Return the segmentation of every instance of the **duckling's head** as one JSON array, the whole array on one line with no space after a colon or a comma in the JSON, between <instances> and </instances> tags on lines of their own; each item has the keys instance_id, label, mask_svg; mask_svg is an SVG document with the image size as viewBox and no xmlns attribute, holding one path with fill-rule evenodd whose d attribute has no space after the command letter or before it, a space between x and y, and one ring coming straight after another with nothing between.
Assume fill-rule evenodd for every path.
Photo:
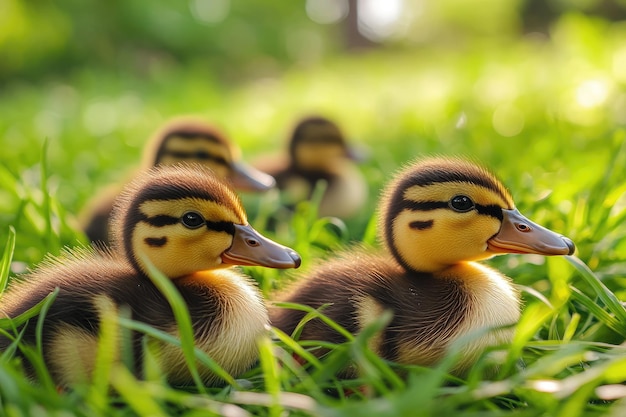
<instances>
[{"instance_id":1,"label":"duckling's head","mask_svg":"<svg viewBox=\"0 0 626 417\"><path fill-rule=\"evenodd\" d=\"M275 186L274 178L243 163L240 157L240 151L224 134L214 127L201 120L190 118L176 118L167 123L155 134L146 150L144 158L146 166L165 165L170 165L182 162L194 162L210 167L219 177L229 180L236 189L246 191L265 191Z\"/></svg>"},{"instance_id":2,"label":"duckling's head","mask_svg":"<svg viewBox=\"0 0 626 417\"><path fill-rule=\"evenodd\" d=\"M485 259L500 253L530 253L546 255L563 255L572 254L575 248L572 241L537 224L524 217L516 208L509 192L490 172L467 161L459 159L431 158L413 163L400 172L391 183L382 199L380 209L382 238L387 248L405 268L416 271L436 272L461 262Z\"/></svg>"},{"instance_id":3,"label":"duckling's head","mask_svg":"<svg viewBox=\"0 0 626 417\"><path fill-rule=\"evenodd\" d=\"M359 156L354 149L348 146L345 137L340 129L334 122L322 117L310 117L302 120L297 124L292 134L289 145L290 156L293 164L300 169L306 171L318 171L322 172L331 171L339 164L352 160L358 160Z\"/></svg>"},{"instance_id":4,"label":"duckling's head","mask_svg":"<svg viewBox=\"0 0 626 417\"><path fill-rule=\"evenodd\" d=\"M198 164L176 164L178 165L156 167L142 174L126 187L116 202L113 215L112 228L115 248L125 254L132 265L139 271L145 274L148 269L143 259L147 259L163 273L171 278L186 276L195 272L236 265L257 265L278 268L294 268L300 266L300 258L297 253L262 236L248 224L246 214L236 193L208 168Z\"/></svg>"}]
</instances>

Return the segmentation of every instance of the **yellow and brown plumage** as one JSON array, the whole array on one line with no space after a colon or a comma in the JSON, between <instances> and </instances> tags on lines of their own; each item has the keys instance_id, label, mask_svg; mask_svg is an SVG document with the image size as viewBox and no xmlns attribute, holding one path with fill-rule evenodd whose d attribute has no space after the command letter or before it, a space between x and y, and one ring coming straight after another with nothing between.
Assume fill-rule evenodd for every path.
<instances>
[{"instance_id":1,"label":"yellow and brown plumage","mask_svg":"<svg viewBox=\"0 0 626 417\"><path fill-rule=\"evenodd\" d=\"M221 178L228 182L236 189L242 191L265 191L275 187L275 180L269 175L257 170L242 162L239 149L217 128L200 119L187 117L171 119L155 133L147 145L144 152L142 170L146 170L159 165L171 165L183 162L197 163L209 167ZM106 190L102 190L89 204L82 217L83 230L91 242L97 241L107 243L109 239L108 223L113 206L113 202L120 190L120 186L114 185Z\"/></svg>"},{"instance_id":2,"label":"yellow and brown plumage","mask_svg":"<svg viewBox=\"0 0 626 417\"><path fill-rule=\"evenodd\" d=\"M291 207L299 202L310 199L317 183L321 181L326 181L326 188L319 207L319 215L324 216L334 216L342 218L348 218L355 215L364 205L368 196L367 184L356 163L361 157L353 147L349 146L343 133L335 123L328 119L316 116L306 118L298 122L289 139L289 151L287 156L282 158L261 158L255 164L258 168L274 177L281 192L284 204Z\"/></svg>"},{"instance_id":3,"label":"yellow and brown plumage","mask_svg":"<svg viewBox=\"0 0 626 417\"><path fill-rule=\"evenodd\" d=\"M146 259L172 280L187 305L194 328L196 344L227 371L236 375L248 369L257 357L256 339L265 332L269 322L266 307L255 285L232 265L258 265L276 268L292 268L300 266L300 259L297 253L262 236L249 225L237 194L206 167L187 164L155 168L141 175L126 188L117 202L112 225L115 237L113 249L84 249L69 252L58 258L50 258L32 272L15 280L0 298L0 317L14 318L35 305L56 288L60 290L45 318L43 329L43 355L52 375L61 386L88 379L93 369L101 317L104 312L128 308L132 318L176 336L178 329L169 304L147 275ZM190 376L179 348L163 344L156 358L172 383L190 383ZM139 334L134 334L132 340L136 366L140 369L142 352ZM24 329L22 342L35 344L35 318ZM209 370L201 368L202 377L208 384L218 380ZM6 347L10 341L0 336L0 347Z\"/></svg>"},{"instance_id":4,"label":"yellow and brown plumage","mask_svg":"<svg viewBox=\"0 0 626 417\"><path fill-rule=\"evenodd\" d=\"M502 327L516 323L520 315L520 296L508 277L493 269L476 262L501 253L530 253L546 255L565 255L574 253L574 245L572 241L534 223L520 214L506 188L489 172L465 160L434 158L415 162L398 174L385 191L379 207L379 228L386 251L374 253L364 250L349 251L315 269L294 286L281 300L317 308L329 304L322 312L352 333L357 333L387 310L393 312L393 318L386 328L370 341L371 348L384 358L406 364L431 365L442 359L453 342L479 329ZM452 370L461 375L487 346L510 341L513 329L501 328L470 340L462 352L462 357ZM344 342L345 338L318 319L305 323L300 339ZM270 313L273 325L290 335L306 313L285 308L273 308Z\"/></svg>"}]
</instances>

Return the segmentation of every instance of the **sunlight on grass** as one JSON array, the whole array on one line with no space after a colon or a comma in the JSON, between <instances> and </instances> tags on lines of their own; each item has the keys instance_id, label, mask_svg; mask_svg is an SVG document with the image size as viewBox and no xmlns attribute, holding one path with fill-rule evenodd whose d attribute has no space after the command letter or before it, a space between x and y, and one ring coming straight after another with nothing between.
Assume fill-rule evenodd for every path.
<instances>
[{"instance_id":1,"label":"sunlight on grass","mask_svg":"<svg viewBox=\"0 0 626 417\"><path fill-rule=\"evenodd\" d=\"M142 145L157 126L172 115L197 113L225 127L248 160L271 151L286 150L286 136L297 118L319 112L338 121L356 143L369 146L372 157L360 166L369 183L371 199L355 219L319 218L317 209L324 187L321 183L312 200L297 205L293 213L281 210L279 193L242 196L252 225L303 255L302 268L296 272L244 267L269 299L319 262L355 245L378 248L376 202L393 173L414 157L437 154L469 156L493 170L509 188L521 210L538 222L573 239L577 247L576 256L549 258L515 255L494 258L486 262L511 277L523 294L523 312L511 344L486 349L464 379L448 374L464 345L456 344L442 362L433 367L403 366L380 359L369 347L371 340L391 319L386 313L356 336L325 316L324 311L282 302L277 307L303 310L306 314L292 335L273 328L259 343L260 362L236 380L194 345L193 329L184 301L168 279L151 267L150 278L166 296L176 316L179 334L175 336L131 319L127 313L108 311L101 324L98 356L93 381L59 392L45 366L40 337L38 346L22 346L19 327L30 319L40 336L45 314L56 293L12 321L0 316L0 333L14 341L0 356L0 408L8 415L60 415L184 415L267 416L308 415L328 417L397 415L520 416L618 416L626 413L626 310L624 300L626 296L626 115L624 27L569 13L552 26L549 39L529 36L513 41L469 40L452 48L422 45L410 51L378 50L337 57L316 68L295 67L283 74L265 76L237 85L217 85L202 68L168 69L176 84L157 83L151 78L133 79L95 69L40 89L25 84L12 87L10 98L0 98L2 161L0 165L0 295L13 278L63 247L86 241L76 222L76 214L101 187L129 176L139 164ZM155 359L154 346L161 342L181 348L195 385L182 388L168 385ZM303 324L318 319L346 338L344 343L299 340ZM136 332L142 337L144 381L132 375L126 336ZM204 387L197 367L207 367L224 380L222 387ZM349 365L360 371L354 380L336 376ZM33 366L34 382L23 371L27 362Z\"/></svg>"}]
</instances>

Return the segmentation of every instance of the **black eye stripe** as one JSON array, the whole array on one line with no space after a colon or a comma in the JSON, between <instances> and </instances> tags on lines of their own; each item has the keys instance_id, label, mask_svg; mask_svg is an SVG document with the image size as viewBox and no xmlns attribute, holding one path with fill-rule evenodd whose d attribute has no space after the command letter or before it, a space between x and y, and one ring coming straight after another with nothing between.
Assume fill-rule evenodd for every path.
<instances>
[{"instance_id":1,"label":"black eye stripe","mask_svg":"<svg viewBox=\"0 0 626 417\"><path fill-rule=\"evenodd\" d=\"M143 215L141 220L153 226L157 227L161 227L175 224L179 222L179 218L167 215L159 215L150 217Z\"/></svg>"},{"instance_id":2,"label":"black eye stripe","mask_svg":"<svg viewBox=\"0 0 626 417\"><path fill-rule=\"evenodd\" d=\"M219 164L227 166L229 165L227 161L222 157L216 156L209 153L205 151L189 152L177 151L173 151L165 150L162 155L169 155L179 159L187 159L206 160L210 160Z\"/></svg>"},{"instance_id":3,"label":"black eye stripe","mask_svg":"<svg viewBox=\"0 0 626 417\"><path fill-rule=\"evenodd\" d=\"M450 209L448 202L432 201L418 201L404 200L402 203L402 209L406 209L414 211L429 211L439 209ZM474 206L478 213L482 215L487 215L502 220L503 218L502 208L497 205L487 205L475 204Z\"/></svg>"},{"instance_id":4,"label":"black eye stripe","mask_svg":"<svg viewBox=\"0 0 626 417\"><path fill-rule=\"evenodd\" d=\"M206 221L206 224L207 228L214 231L225 232L231 235L235 235L235 227L233 223L232 222L222 221L216 222L210 221Z\"/></svg>"},{"instance_id":5,"label":"black eye stripe","mask_svg":"<svg viewBox=\"0 0 626 417\"><path fill-rule=\"evenodd\" d=\"M503 214L502 209L500 206L494 205L485 205L475 204L475 207L479 214L486 215L499 219L501 222L503 219Z\"/></svg>"},{"instance_id":6,"label":"black eye stripe","mask_svg":"<svg viewBox=\"0 0 626 417\"><path fill-rule=\"evenodd\" d=\"M403 200L401 204L402 204L402 209L406 209L414 211L429 211L444 208L448 208L448 202L430 201L421 201Z\"/></svg>"},{"instance_id":7,"label":"black eye stripe","mask_svg":"<svg viewBox=\"0 0 626 417\"><path fill-rule=\"evenodd\" d=\"M164 138L163 143L164 143L175 138L179 138L185 140L195 139L200 138L200 139L219 144L223 143L213 135L201 133L202 132L192 131L187 132L185 131L177 131L169 134Z\"/></svg>"},{"instance_id":8,"label":"black eye stripe","mask_svg":"<svg viewBox=\"0 0 626 417\"><path fill-rule=\"evenodd\" d=\"M178 224L180 222L180 218L175 217L166 215L161 215L150 217L143 215L141 221L145 222L152 226L158 227L162 227L170 225ZM225 232L233 236L235 232L234 224L232 222L222 221L215 222L211 221L205 221L207 228L211 230Z\"/></svg>"}]
</instances>

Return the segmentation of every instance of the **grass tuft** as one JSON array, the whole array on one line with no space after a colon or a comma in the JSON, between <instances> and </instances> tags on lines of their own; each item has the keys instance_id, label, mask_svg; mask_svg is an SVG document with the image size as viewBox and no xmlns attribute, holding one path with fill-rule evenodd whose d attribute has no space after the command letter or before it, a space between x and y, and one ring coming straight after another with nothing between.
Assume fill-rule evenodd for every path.
<instances>
[{"instance_id":1,"label":"grass tuft","mask_svg":"<svg viewBox=\"0 0 626 417\"><path fill-rule=\"evenodd\" d=\"M319 318L347 338L345 344L299 340L300 326L290 336L273 328L272 338L260 341L260 363L236 380L194 346L192 326L183 301L171 282L152 268L150 276L166 296L179 323L179 338L131 319L121 310L103 320L95 380L62 393L56 389L44 364L42 346L22 346L18 329L26 320L44 316L55 294L15 319L0 318L0 333L14 341L0 356L0 415L126 416L131 415L320 416L324 417L369 416L622 416L626 411L626 313L623 301L626 297L626 135L624 125L624 73L614 64L626 48L622 27L570 14L553 25L551 39L525 38L505 42L467 41L452 48L422 46L411 52L380 50L328 60L323 68L293 69L273 79L253 80L236 86L214 85L201 71L171 68L165 72L177 80L175 92L160 78L129 79L94 68L64 80L50 80L48 85L14 85L0 100L0 146L0 241L4 243L0 266L0 295L16 276L62 248L86 241L77 224L77 214L100 187L123 178L137 166L144 141L166 117L188 112L205 114L226 128L242 149L245 161L283 145L276 138L301 115L314 111L336 119L353 140L370 148L371 158L360 166L370 186L370 201L354 219L319 218L317 209L324 185L320 184L312 201L299 204L291 211L281 211L278 193L243 196L253 227L302 254L303 264L297 272L245 267L268 299L321 261L355 245L377 248L376 200L394 172L411 159L431 154L462 155L481 162L500 176L511 191L520 210L531 219L571 238L577 245L576 257L546 258L513 255L494 258L487 263L512 277L523 293L523 312L512 343L486 350L464 379L449 375L458 352L453 349L442 363L434 367L404 366L383 361L368 348L370 339L387 323L385 315L355 337L324 315L324 311L283 303L279 307L305 310L303 322ZM150 354L154 341L180 346L196 383L190 387L169 387ZM114 334L132 332L144 334L146 380L138 380L111 355L116 346L129 350ZM203 387L197 366L207 366L224 380L224 387ZM107 129L86 122L95 108L108 110ZM357 379L338 379L337 373L348 365L362 370ZM25 373L22 360L34 366L34 381ZM209 97L203 91L224 91ZM44 321L37 321L39 335Z\"/></svg>"}]
</instances>

